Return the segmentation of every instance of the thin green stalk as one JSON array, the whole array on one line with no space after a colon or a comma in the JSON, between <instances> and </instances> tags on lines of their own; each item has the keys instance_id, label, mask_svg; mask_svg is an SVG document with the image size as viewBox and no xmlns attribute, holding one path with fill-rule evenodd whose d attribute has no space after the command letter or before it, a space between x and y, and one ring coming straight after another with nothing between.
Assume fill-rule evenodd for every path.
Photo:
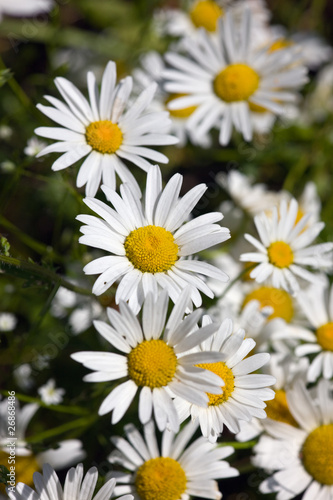
<instances>
[{"instance_id":1,"label":"thin green stalk","mask_svg":"<svg viewBox=\"0 0 333 500\"><path fill-rule=\"evenodd\" d=\"M256 267L257 264L255 263L256 264L251 264L251 265L247 267L243 270L232 280L219 298L219 300L223 298L234 285L238 281L247 273L255 267Z\"/></svg>"},{"instance_id":2,"label":"thin green stalk","mask_svg":"<svg viewBox=\"0 0 333 500\"><path fill-rule=\"evenodd\" d=\"M60 262L62 261L62 257L58 254L50 247L36 240L22 231L22 230L6 219L4 216L0 215L0 225L4 227L4 228L8 230L19 238L21 242L42 256L46 255L50 257L54 260Z\"/></svg>"},{"instance_id":3,"label":"thin green stalk","mask_svg":"<svg viewBox=\"0 0 333 500\"><path fill-rule=\"evenodd\" d=\"M54 428L40 433L34 436L24 439L28 443L33 443L40 442L45 440L65 433L71 430L76 429L82 427L87 427L94 423L97 419L99 415L92 415L94 416L80 418Z\"/></svg>"},{"instance_id":4,"label":"thin green stalk","mask_svg":"<svg viewBox=\"0 0 333 500\"><path fill-rule=\"evenodd\" d=\"M90 411L77 406L53 405L48 405L42 402L40 399L18 393L15 393L15 398L23 402L30 403L36 403L40 406L56 412L82 416L90 414ZM8 396L8 391L3 391L0 392L4 397Z\"/></svg>"},{"instance_id":5,"label":"thin green stalk","mask_svg":"<svg viewBox=\"0 0 333 500\"><path fill-rule=\"evenodd\" d=\"M93 296L92 292L89 290L75 285L67 281L53 271L33 262L25 261L16 258L0 255L0 269L4 271L4 272L13 271L19 276L26 279L29 278L37 278L49 283L58 284L76 293L83 295Z\"/></svg>"}]
</instances>

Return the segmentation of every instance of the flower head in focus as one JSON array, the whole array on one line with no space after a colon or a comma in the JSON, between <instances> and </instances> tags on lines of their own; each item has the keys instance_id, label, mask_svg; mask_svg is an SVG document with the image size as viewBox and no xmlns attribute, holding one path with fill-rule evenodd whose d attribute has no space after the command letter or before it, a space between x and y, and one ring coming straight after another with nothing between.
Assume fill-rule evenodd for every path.
<instances>
[{"instance_id":1,"label":"flower head in focus","mask_svg":"<svg viewBox=\"0 0 333 500\"><path fill-rule=\"evenodd\" d=\"M71 82L61 77L56 79L55 83L65 102L51 96L44 96L53 107L38 104L38 109L62 127L40 127L34 132L38 135L58 141L42 150L38 156L54 152L64 153L52 164L52 169L56 171L64 169L84 158L85 159L79 170L76 182L77 188L86 185L86 196L95 196L102 178L104 183L114 189L116 184L116 172L123 182L131 182L137 191L140 191L137 182L127 166L122 162L124 160L134 164L146 171L152 166L147 159L157 162L168 163L168 157L146 146L157 146L177 143L177 139L167 133L171 123L166 112L146 112L154 96L157 85L153 83L141 93L134 103L129 104L132 87L132 77L127 77L116 84L116 65L110 60L103 75L100 96L97 88L96 79L92 72L88 72L87 79L89 102Z\"/></svg>"}]
</instances>

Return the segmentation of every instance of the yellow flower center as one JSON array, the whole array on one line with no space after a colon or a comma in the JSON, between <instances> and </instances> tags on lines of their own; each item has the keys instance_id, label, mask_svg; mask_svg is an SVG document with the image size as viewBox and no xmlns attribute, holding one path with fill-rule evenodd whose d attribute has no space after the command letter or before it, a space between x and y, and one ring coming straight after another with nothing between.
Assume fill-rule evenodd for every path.
<instances>
[{"instance_id":1,"label":"yellow flower center","mask_svg":"<svg viewBox=\"0 0 333 500\"><path fill-rule=\"evenodd\" d=\"M162 340L145 340L134 348L128 355L128 369L129 377L139 386L147 386L153 389L165 386L172 380L175 374L177 366L177 358L173 348L168 345Z\"/></svg>"},{"instance_id":2,"label":"yellow flower center","mask_svg":"<svg viewBox=\"0 0 333 500\"><path fill-rule=\"evenodd\" d=\"M149 225L137 229L131 232L127 237L124 244L127 257L134 266L142 272L156 273L161 272L165 272L172 268L178 258L178 246L174 241L173 234L162 227Z\"/></svg>"},{"instance_id":3,"label":"yellow flower center","mask_svg":"<svg viewBox=\"0 0 333 500\"><path fill-rule=\"evenodd\" d=\"M176 118L188 118L197 108L197 106L192 106L184 108L171 110L169 108L168 110L170 114L170 115ZM183 94L180 93L176 94L170 94L170 96L166 99L165 104L166 105L172 101L173 100L182 97L184 97L188 94Z\"/></svg>"},{"instance_id":4,"label":"yellow flower center","mask_svg":"<svg viewBox=\"0 0 333 500\"><path fill-rule=\"evenodd\" d=\"M207 393L209 400L208 406L218 406L223 403L227 401L231 395L234 389L234 376L232 370L228 368L224 362L218 362L214 363L209 363L199 364L195 366L206 369L216 374L221 377L225 384L222 388L223 391L222 394L214 395L216 394Z\"/></svg>"},{"instance_id":5,"label":"yellow flower center","mask_svg":"<svg viewBox=\"0 0 333 500\"><path fill-rule=\"evenodd\" d=\"M327 424L329 425L324 425L317 428L309 434L304 443L302 448L301 455L304 467L309 474L319 483L325 485L333 485L333 424Z\"/></svg>"},{"instance_id":6,"label":"yellow flower center","mask_svg":"<svg viewBox=\"0 0 333 500\"><path fill-rule=\"evenodd\" d=\"M291 248L288 244L283 241L276 241L269 246L267 250L270 263L279 268L284 268L290 266L293 262L294 258L293 253Z\"/></svg>"},{"instance_id":7,"label":"yellow flower center","mask_svg":"<svg viewBox=\"0 0 333 500\"><path fill-rule=\"evenodd\" d=\"M224 13L220 6L215 2L211 0L202 0L196 2L190 12L190 17L194 25L198 28L202 27L211 32L215 32L217 27L217 21Z\"/></svg>"},{"instance_id":8,"label":"yellow flower center","mask_svg":"<svg viewBox=\"0 0 333 500\"><path fill-rule=\"evenodd\" d=\"M250 111L257 113L265 113L269 111L264 107L259 105L252 102L250 102L248 103Z\"/></svg>"},{"instance_id":9,"label":"yellow flower center","mask_svg":"<svg viewBox=\"0 0 333 500\"><path fill-rule=\"evenodd\" d=\"M187 479L184 471L180 464L174 459L167 457L158 457L146 461L137 471L135 482L136 491L141 500L179 500L182 496L186 489Z\"/></svg>"},{"instance_id":10,"label":"yellow flower center","mask_svg":"<svg viewBox=\"0 0 333 500\"><path fill-rule=\"evenodd\" d=\"M252 300L256 300L260 302L261 308L268 306L272 307L275 311L267 318L270 320L277 317L284 319L286 322L290 322L292 320L294 312L292 298L286 291L272 287L264 286L254 290L248 294L245 298L243 303L243 307Z\"/></svg>"},{"instance_id":11,"label":"yellow flower center","mask_svg":"<svg viewBox=\"0 0 333 500\"><path fill-rule=\"evenodd\" d=\"M274 42L272 44L269 48L268 52L271 53L285 48L289 47L293 45L293 42L290 41L284 38L279 38L281 39L278 39Z\"/></svg>"},{"instance_id":12,"label":"yellow flower center","mask_svg":"<svg viewBox=\"0 0 333 500\"><path fill-rule=\"evenodd\" d=\"M288 405L285 391L280 389L275 392L275 399L268 401L265 410L268 418L278 421L283 422L295 427L299 427L296 421L290 412Z\"/></svg>"},{"instance_id":13,"label":"yellow flower center","mask_svg":"<svg viewBox=\"0 0 333 500\"><path fill-rule=\"evenodd\" d=\"M325 350L329 351L333 351L333 322L330 322L325 324L318 328L316 332L318 344Z\"/></svg>"},{"instance_id":14,"label":"yellow flower center","mask_svg":"<svg viewBox=\"0 0 333 500\"><path fill-rule=\"evenodd\" d=\"M248 99L258 88L260 79L258 73L246 64L238 63L236 64L231 64L218 73L214 80L213 85L214 90L217 96L224 101L227 102L243 101Z\"/></svg>"},{"instance_id":15,"label":"yellow flower center","mask_svg":"<svg viewBox=\"0 0 333 500\"><path fill-rule=\"evenodd\" d=\"M5 465L10 472L12 472L11 466L15 466L15 483L21 482L31 487L35 486L34 485L33 480L33 473L40 470L40 466L33 455L27 456L15 456L15 464L10 464L11 456L4 451L0 451L0 464ZM0 497L1 493L7 497L4 484L0 484ZM10 482L11 478L7 476L7 480Z\"/></svg>"},{"instance_id":16,"label":"yellow flower center","mask_svg":"<svg viewBox=\"0 0 333 500\"><path fill-rule=\"evenodd\" d=\"M108 120L99 121L93 122L86 128L86 134L85 134L87 143L96 151L103 154L113 154L118 150L122 143L123 139L123 135L118 125Z\"/></svg>"}]
</instances>

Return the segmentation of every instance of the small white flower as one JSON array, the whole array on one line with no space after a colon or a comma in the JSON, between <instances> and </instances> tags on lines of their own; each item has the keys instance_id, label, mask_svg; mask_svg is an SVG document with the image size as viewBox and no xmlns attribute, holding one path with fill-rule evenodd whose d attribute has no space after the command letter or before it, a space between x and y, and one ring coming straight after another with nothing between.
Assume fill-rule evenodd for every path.
<instances>
[{"instance_id":1,"label":"small white flower","mask_svg":"<svg viewBox=\"0 0 333 500\"><path fill-rule=\"evenodd\" d=\"M0 139L5 140L9 139L11 137L13 133L13 129L7 125L0 125Z\"/></svg>"},{"instance_id":2,"label":"small white flower","mask_svg":"<svg viewBox=\"0 0 333 500\"><path fill-rule=\"evenodd\" d=\"M187 285L191 285L191 299L196 306L200 306L202 302L199 290L210 297L215 296L199 275L210 276L225 282L229 279L224 272L205 262L191 259L192 255L202 250L226 241L230 236L229 230L217 224L224 216L218 212L208 213L186 222L192 210L207 188L203 183L191 189L184 197L179 198L182 181L182 176L176 173L163 189L160 169L156 165L148 171L144 207L139 195L133 192L131 185L126 183L120 186L120 195L106 186L101 186L104 192L113 205L115 209L96 199L88 198L83 201L102 218L94 217L90 215L80 215L76 218L85 224L81 229L80 243L104 250L114 254L95 259L84 267L85 274L100 274L93 287L93 293L100 296L117 280L121 279L117 289L115 299L117 304L121 300L128 301L133 310L137 313L148 291L156 295L158 289L166 289L172 301L176 303L181 292Z\"/></svg>"},{"instance_id":3,"label":"small white flower","mask_svg":"<svg viewBox=\"0 0 333 500\"><path fill-rule=\"evenodd\" d=\"M3 312L5 313L0 313L0 331L13 331L15 328L17 324L17 319L15 315L11 313Z\"/></svg>"},{"instance_id":4,"label":"small white flower","mask_svg":"<svg viewBox=\"0 0 333 500\"><path fill-rule=\"evenodd\" d=\"M123 182L131 182L139 192L139 187L133 175L122 160L128 161L147 171L152 166L146 158L156 162L167 163L168 159L165 155L145 146L157 146L177 143L179 139L167 134L170 124L167 112L146 112L156 92L157 84L152 82L130 106L129 101L132 88L132 77L127 77L116 86L116 64L110 60L103 75L100 96L98 90L94 74L90 71L87 76L87 83L89 95L89 102L72 83L64 78L56 78L55 83L66 104L51 96L44 96L54 107L38 105L38 109L62 127L40 127L35 130L36 135L60 141L43 149L38 156L53 152L65 153L53 163L52 169L56 171L64 169L86 157L79 171L76 182L77 188L86 185L86 196L95 196L102 178L103 183L114 189L116 182L115 174L117 173Z\"/></svg>"},{"instance_id":5,"label":"small white flower","mask_svg":"<svg viewBox=\"0 0 333 500\"><path fill-rule=\"evenodd\" d=\"M115 437L111 439L117 449L108 458L112 464L119 464L125 468L126 472L110 473L118 479L114 494L133 493L135 500L156 499L175 499L188 500L193 497L205 498L219 500L222 496L219 490L217 481L225 478L239 476L238 471L230 466L224 459L233 453L234 449L230 446L215 447L216 445L209 443L202 437L189 444L198 426L191 422L184 427L178 435L168 429L164 431L161 442L161 452L156 438L154 425L152 420L143 427L143 438L133 424L128 425L124 428L128 441L121 437Z\"/></svg>"},{"instance_id":6,"label":"small white flower","mask_svg":"<svg viewBox=\"0 0 333 500\"><path fill-rule=\"evenodd\" d=\"M244 420L250 421L254 417L262 419L266 418L264 401L274 399L274 392L267 387L275 383L275 378L269 375L250 373L257 370L270 360L269 353L263 353L247 356L255 346L254 340L250 338L245 338L245 331L240 329L233 334L233 321L226 319L221 325L218 331L212 336L200 344L200 353L216 351L224 355L225 360L210 364L206 363L197 365L219 375L224 382L222 389L222 394L208 394L210 400L204 405L192 404L177 397L175 402L181 421L191 415L192 419L198 418L203 436L214 442L222 432L224 424L232 433L240 432L239 421ZM206 316L204 324L211 323L210 318Z\"/></svg>"},{"instance_id":7,"label":"small white flower","mask_svg":"<svg viewBox=\"0 0 333 500\"><path fill-rule=\"evenodd\" d=\"M21 482L15 485L15 492L8 491L8 495L11 500L39 500L43 497L43 500L72 500L76 499L85 500L108 500L112 495L116 483L116 479L111 479L106 482L93 498L93 493L95 489L98 478L98 471L96 467L91 467L83 478L84 469L82 463L69 470L66 476L64 489L62 487L58 477L54 470L48 463L43 466L43 475L36 471L33 476L36 492L27 485ZM119 498L119 500L133 500L133 495L127 495Z\"/></svg>"},{"instance_id":8,"label":"small white flower","mask_svg":"<svg viewBox=\"0 0 333 500\"><path fill-rule=\"evenodd\" d=\"M276 115L284 114L284 104L296 101L295 90L301 87L307 80L305 67L292 65L298 58L297 53L290 49L269 53L265 50L259 51L253 49L251 39L254 31L251 27L250 11L244 10L241 23L236 27L230 11L219 22L218 37L210 37L203 31L194 39L187 39L183 43L188 53L188 57L173 53L166 54L166 59L174 69L165 70L164 77L168 80L164 88L169 92L181 93L186 95L169 103L169 109L179 109L190 106L198 106L187 121L187 128L198 137L215 127L219 128L219 141L221 145L229 144L233 127L242 133L245 140L251 141L253 132L253 124L251 120L251 110L263 109Z\"/></svg>"},{"instance_id":9,"label":"small white flower","mask_svg":"<svg viewBox=\"0 0 333 500\"><path fill-rule=\"evenodd\" d=\"M33 157L38 155L47 145L44 141L42 141L35 137L33 137L28 140L27 145L24 149L24 153L28 156L29 156Z\"/></svg>"},{"instance_id":10,"label":"small white flower","mask_svg":"<svg viewBox=\"0 0 333 500\"><path fill-rule=\"evenodd\" d=\"M322 277L307 270L305 266L311 266L315 271L332 265L332 257L333 243L326 243L311 245L324 227L324 222L309 224L310 214L304 215L296 224L298 212L298 202L293 198L289 204L283 199L278 208L273 207L271 218L265 213L255 216L254 221L261 241L246 233L245 238L256 248L257 252L244 253L240 257L241 261L259 263L250 273L250 277L261 283L270 278L273 286L277 288L282 288L292 294L298 292L300 287L296 277L315 283L322 283Z\"/></svg>"},{"instance_id":11,"label":"small white flower","mask_svg":"<svg viewBox=\"0 0 333 500\"><path fill-rule=\"evenodd\" d=\"M54 405L60 404L63 400L63 396L65 392L65 389L60 388L56 389L55 383L55 379L50 379L45 385L41 386L38 390L39 395L41 396L41 400L46 404L49 405L53 404Z\"/></svg>"},{"instance_id":12,"label":"small white flower","mask_svg":"<svg viewBox=\"0 0 333 500\"><path fill-rule=\"evenodd\" d=\"M144 303L142 314L142 326L126 303L120 302L120 314L110 307L107 311L111 326L101 321L95 321L94 324L99 333L115 348L122 353L88 351L75 353L71 357L95 372L84 377L87 382L111 381L126 378L127 380L114 388L100 406L99 414L104 415L112 410L112 425L121 420L139 390L139 420L145 424L151 417L153 409L158 428L162 431L167 425L176 432L179 427L179 419L172 398L176 395L193 403L204 404L208 401L207 392L221 393L221 379L215 374L193 365L222 359L223 355L210 352L186 354L203 339L210 337L218 326L212 324L195 330L198 319L201 313L200 309L183 318L189 302L190 289L186 288L180 296L167 321L168 297L167 292L162 292L155 300L153 295L149 294Z\"/></svg>"},{"instance_id":13,"label":"small white flower","mask_svg":"<svg viewBox=\"0 0 333 500\"><path fill-rule=\"evenodd\" d=\"M0 0L0 20L2 19L2 15L7 15L19 17L24 16L33 16L42 13L50 11L54 4L53 0Z\"/></svg>"},{"instance_id":14,"label":"small white flower","mask_svg":"<svg viewBox=\"0 0 333 500\"><path fill-rule=\"evenodd\" d=\"M256 454L253 460L254 464L271 472L276 471L259 486L261 493L270 493L277 492L276 500L291 500L303 492L302 500L333 500L333 401L328 381L322 379L317 386L315 398L310 391L306 390L303 382L298 381L291 390L287 391L287 398L290 411L299 427L292 426L286 423L267 419L264 423L266 432L260 439L254 450Z\"/></svg>"}]
</instances>

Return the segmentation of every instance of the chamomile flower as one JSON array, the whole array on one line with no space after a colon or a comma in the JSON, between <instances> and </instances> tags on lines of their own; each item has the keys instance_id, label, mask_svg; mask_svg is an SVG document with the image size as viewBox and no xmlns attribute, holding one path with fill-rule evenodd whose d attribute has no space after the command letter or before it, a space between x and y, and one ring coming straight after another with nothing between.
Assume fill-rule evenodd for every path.
<instances>
[{"instance_id":1,"label":"chamomile flower","mask_svg":"<svg viewBox=\"0 0 333 500\"><path fill-rule=\"evenodd\" d=\"M217 480L240 475L238 471L230 466L224 459L233 453L234 449L230 446L217 447L201 437L189 444L198 426L191 422L184 427L178 435L171 431L167 430L163 433L160 452L155 432L154 423L151 421L143 427L143 437L132 423L124 427L128 442L123 437L115 437L111 439L117 449L108 458L111 463L121 465L129 472L111 472L111 475L117 478L117 485L114 492L115 496L126 493L132 493L135 500L189 500L191 496L219 500L222 496L218 488Z\"/></svg>"},{"instance_id":2,"label":"chamomile flower","mask_svg":"<svg viewBox=\"0 0 333 500\"><path fill-rule=\"evenodd\" d=\"M306 358L301 359L289 354L282 354L271 354L270 362L263 369L266 373L270 374L276 378L276 382L273 387L275 394L274 399L268 401L265 410L268 418L297 427L298 425L291 413L288 404L286 391L290 389L297 379L304 378L306 374L309 364ZM241 431L236 435L236 439L240 441L248 441L256 437L264 431L264 426L265 420L261 420L254 418L250 422L244 421L240 422Z\"/></svg>"},{"instance_id":3,"label":"chamomile flower","mask_svg":"<svg viewBox=\"0 0 333 500\"><path fill-rule=\"evenodd\" d=\"M182 183L182 176L176 173L162 190L161 170L156 166L148 171L144 209L139 196L132 189L131 185L126 183L120 186L121 196L107 186L101 186L104 192L113 205L114 209L99 200L89 198L83 201L103 219L87 215L80 215L76 218L87 225L81 227L80 243L105 250L115 255L101 257L87 264L84 269L86 274L100 274L93 287L93 293L99 295L106 291L115 281L121 278L115 295L116 304L121 300L128 301L134 311L138 311L147 292L155 293L160 289L167 289L171 299L176 303L182 289L191 284L191 298L196 306L200 306L202 301L199 290L212 298L213 294L198 274L214 277L226 282L228 278L224 272L207 263L189 259L195 253L225 241L230 237L229 230L217 224L224 216L218 212L210 213L197 217L184 224L193 208L206 190L206 186L201 184L189 191L184 197L179 199L179 194Z\"/></svg>"},{"instance_id":4,"label":"chamomile flower","mask_svg":"<svg viewBox=\"0 0 333 500\"><path fill-rule=\"evenodd\" d=\"M297 299L304 314L307 318L314 331L310 329L294 330L294 337L305 341L296 347L295 352L296 356L303 356L312 355L313 357L307 373L307 378L310 383L316 381L318 377L322 376L327 379L333 378L333 284L330 291L328 287L320 286L312 286L298 294ZM285 333L293 335L293 331Z\"/></svg>"},{"instance_id":5,"label":"chamomile flower","mask_svg":"<svg viewBox=\"0 0 333 500\"><path fill-rule=\"evenodd\" d=\"M220 20L218 38L209 37L203 30L194 40L189 39L183 42L190 57L172 53L167 54L166 59L173 68L165 71L164 76L168 80L165 87L168 92L187 94L169 103L169 109L179 109L189 106L198 106L188 120L186 127L198 136L205 134L218 123L220 145L226 145L230 140L233 127L242 133L245 140L250 141L252 136L251 110L260 107L275 114L283 114L285 104L296 100L295 90L301 87L307 80L305 68L299 65L291 68L291 64L299 57L294 51L288 49L271 53L264 51L257 51L252 48L251 40L252 32L250 11L244 10L242 21L237 30L230 11Z\"/></svg>"},{"instance_id":6,"label":"chamomile flower","mask_svg":"<svg viewBox=\"0 0 333 500\"><path fill-rule=\"evenodd\" d=\"M151 165L146 158L157 162L168 163L168 157L145 146L173 144L179 141L174 137L167 134L170 124L167 112L151 113L147 111L156 90L156 83L152 84L142 92L135 102L129 105L129 100L132 88L132 77L127 77L116 86L116 65L110 60L103 75L100 96L99 95L94 74L89 72L87 76L87 83L90 103L73 84L64 78L56 78L55 83L65 102L50 96L44 96L53 107L38 104L37 108L62 127L41 127L34 130L37 135L59 141L43 149L38 156L53 152L65 153L52 164L52 169L56 171L64 169L86 157L79 171L76 182L77 188L86 185L86 196L95 196L102 178L104 183L114 189L116 180L115 176L116 172L123 182L130 182L139 190L136 180L122 160L128 161L147 171Z\"/></svg>"},{"instance_id":7,"label":"chamomile flower","mask_svg":"<svg viewBox=\"0 0 333 500\"><path fill-rule=\"evenodd\" d=\"M255 354L244 359L252 350L256 342L250 338L245 338L245 331L241 329L234 333L232 320L223 321L218 331L210 338L200 343L200 352L218 351L225 356L225 360L210 364L205 363L197 365L219 375L224 382L222 389L222 394L208 394L210 400L204 405L192 404L177 397L175 402L181 421L185 420L190 414L193 419L199 419L202 434L212 442L216 441L217 437L222 433L224 424L232 433L240 432L239 421L244 420L250 421L254 417L262 419L266 417L264 400L274 399L274 392L267 387L275 383L275 378L269 375L250 373L257 370L269 361L270 355L266 353ZM211 321L209 317L205 317L205 324Z\"/></svg>"},{"instance_id":8,"label":"chamomile flower","mask_svg":"<svg viewBox=\"0 0 333 500\"><path fill-rule=\"evenodd\" d=\"M155 51L151 51L141 57L141 67L136 68L132 73L134 82L134 92L136 86L141 91L154 81L158 83L158 87L154 99L151 104L151 111L166 111L168 103L181 95L175 94L171 94L163 90L164 80L162 75L165 68L165 64L161 55ZM168 110L170 114L171 125L170 132L176 136L179 141L176 147L183 147L186 143L188 139L194 144L206 148L210 146L211 142L209 135L197 137L186 129L186 123L189 116L195 111L196 106L174 110Z\"/></svg>"},{"instance_id":9,"label":"chamomile flower","mask_svg":"<svg viewBox=\"0 0 333 500\"><path fill-rule=\"evenodd\" d=\"M260 439L254 450L256 454L253 461L256 466L276 472L264 481L259 488L262 493L270 493L277 492L276 500L288 500L294 498L303 492L302 500L324 499L333 500L333 403L328 381L322 379L317 386L316 400L312 397L310 392L306 390L303 382L299 381L287 393L288 404L290 411L298 425L298 429L286 423L267 419L265 426L266 433Z\"/></svg>"},{"instance_id":10,"label":"chamomile flower","mask_svg":"<svg viewBox=\"0 0 333 500\"><path fill-rule=\"evenodd\" d=\"M125 378L127 379L111 391L99 408L99 414L103 415L112 411L112 424L120 421L139 390L139 420L145 424L151 417L153 409L158 428L162 431L167 425L176 432L179 427L179 420L172 399L176 395L193 403L204 404L209 401L206 393L211 386L213 394L221 394L221 379L216 375L193 365L208 362L211 357L220 360L224 356L218 353L185 353L189 350L198 345L201 339L210 337L218 326L212 324L196 330L196 325L201 312L197 310L182 319L188 306L190 291L188 287L182 293L166 323L166 317L168 305L168 297L166 292L162 292L155 301L151 293L144 302L141 325L127 303L120 302L120 313L111 308L107 309L111 326L98 320L94 323L97 330L109 343L122 354L92 351L75 353L71 357L96 372L85 376L84 380L89 382L112 381Z\"/></svg>"},{"instance_id":11,"label":"chamomile flower","mask_svg":"<svg viewBox=\"0 0 333 500\"><path fill-rule=\"evenodd\" d=\"M11 0L10 2L7 0L0 0L0 22L3 15L16 16L16 17L27 16L33 16L50 11L54 4L53 0Z\"/></svg>"},{"instance_id":12,"label":"chamomile flower","mask_svg":"<svg viewBox=\"0 0 333 500\"><path fill-rule=\"evenodd\" d=\"M316 270L331 266L333 243L326 243L311 245L324 227L324 223L320 222L309 224L310 215L305 215L296 223L298 212L298 202L293 198L289 204L283 199L278 208L273 208L271 217L264 213L255 217L254 221L261 241L246 233L245 238L256 248L257 252L244 253L240 257L240 261L259 263L250 273L250 277L261 283L270 278L273 286L277 288L281 288L291 293L297 293L300 287L296 277L299 277L307 281L321 283L322 277L307 270L305 266L309 266Z\"/></svg>"},{"instance_id":13,"label":"chamomile flower","mask_svg":"<svg viewBox=\"0 0 333 500\"><path fill-rule=\"evenodd\" d=\"M82 463L72 468L67 472L64 487L62 487L58 477L54 470L48 463L43 466L43 475L36 471L34 474L35 491L24 483L20 482L15 486L15 492L8 490L8 495L11 500L38 500L42 498L45 500L71 500L75 499L86 500L110 500L116 483L115 479L109 479L93 498L93 495L98 478L98 471L96 467L91 467L83 478L84 471ZM120 497L119 500L133 500L132 494Z\"/></svg>"}]
</instances>

